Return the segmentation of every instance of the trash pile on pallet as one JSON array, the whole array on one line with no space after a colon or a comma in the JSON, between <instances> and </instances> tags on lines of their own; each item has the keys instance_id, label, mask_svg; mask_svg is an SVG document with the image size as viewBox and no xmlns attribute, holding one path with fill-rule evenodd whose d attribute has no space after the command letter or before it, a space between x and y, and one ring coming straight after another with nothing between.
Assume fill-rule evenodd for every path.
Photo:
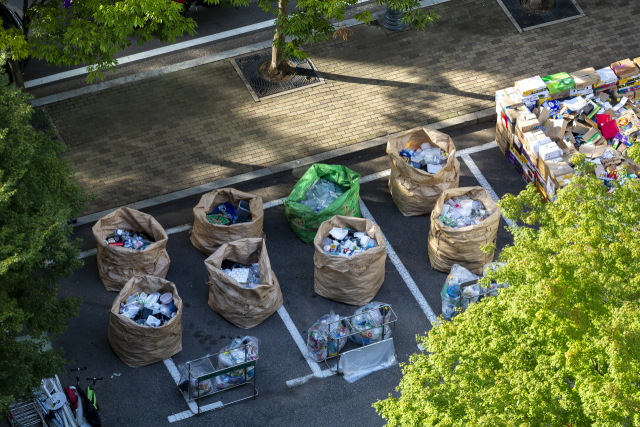
<instances>
[{"instance_id":1,"label":"trash pile on pallet","mask_svg":"<svg viewBox=\"0 0 640 427\"><path fill-rule=\"evenodd\" d=\"M584 153L587 160L594 163L596 175L609 187L628 178L636 178L640 168L627 154L627 149L640 139L640 57L633 60L626 59L614 63L609 67L597 70L590 68L570 73L563 72L543 77L537 76L515 82L515 86L495 92L497 117L496 140L501 150L520 173L524 180L535 184L540 194L547 200L555 200L556 192L568 185L575 173L574 166L570 160L575 153Z\"/></svg>"}]
</instances>

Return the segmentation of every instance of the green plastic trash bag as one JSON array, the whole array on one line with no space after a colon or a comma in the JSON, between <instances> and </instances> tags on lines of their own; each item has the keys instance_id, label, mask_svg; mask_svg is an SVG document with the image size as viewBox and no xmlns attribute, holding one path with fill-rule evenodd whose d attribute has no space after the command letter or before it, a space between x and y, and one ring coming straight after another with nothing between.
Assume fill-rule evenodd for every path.
<instances>
[{"instance_id":1,"label":"green plastic trash bag","mask_svg":"<svg viewBox=\"0 0 640 427\"><path fill-rule=\"evenodd\" d=\"M337 165L313 164L294 187L291 193L284 202L287 221L294 232L302 241L309 244L313 243L314 238L319 227L323 222L337 215L356 217L361 217L359 202L359 185L360 175L344 166ZM300 203L312 185L321 179L325 179L338 185L344 192L326 208L317 212L311 207Z\"/></svg>"},{"instance_id":2,"label":"green plastic trash bag","mask_svg":"<svg viewBox=\"0 0 640 427\"><path fill-rule=\"evenodd\" d=\"M568 73L564 72L559 73L543 77L542 78L546 85L549 90L549 94L553 94L570 90L575 88L575 83Z\"/></svg>"}]
</instances>

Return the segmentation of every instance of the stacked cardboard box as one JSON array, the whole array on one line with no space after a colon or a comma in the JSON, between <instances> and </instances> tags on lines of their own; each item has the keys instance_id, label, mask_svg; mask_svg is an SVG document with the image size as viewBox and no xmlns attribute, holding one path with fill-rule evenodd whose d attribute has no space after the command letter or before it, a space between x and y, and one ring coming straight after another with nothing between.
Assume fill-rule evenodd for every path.
<instances>
[{"instance_id":1,"label":"stacked cardboard box","mask_svg":"<svg viewBox=\"0 0 640 427\"><path fill-rule=\"evenodd\" d=\"M622 178L623 170L618 166L626 166L625 178L636 178L640 168L626 156L627 148L640 139L640 110L636 105L640 105L640 57L632 60L626 59L613 63L610 67L597 70L589 68L569 73L564 72L542 77L537 76L515 82L514 87L498 90L495 95L497 117L496 140L500 148L525 181L536 185L539 192L547 199L553 200L557 191L569 184L575 172L570 159L577 152L584 153L588 160L596 164L596 175L607 185Z\"/></svg>"}]
</instances>

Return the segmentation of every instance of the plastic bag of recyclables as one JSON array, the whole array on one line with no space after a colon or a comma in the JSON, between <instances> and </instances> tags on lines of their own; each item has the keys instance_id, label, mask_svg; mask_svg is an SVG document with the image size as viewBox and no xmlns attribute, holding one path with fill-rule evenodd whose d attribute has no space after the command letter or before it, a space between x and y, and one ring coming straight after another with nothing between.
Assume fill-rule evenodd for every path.
<instances>
[{"instance_id":1,"label":"plastic bag of recyclables","mask_svg":"<svg viewBox=\"0 0 640 427\"><path fill-rule=\"evenodd\" d=\"M246 362L258 359L259 340L256 337L248 336L234 338L230 345L224 347L218 357L218 369L222 369ZM239 369L235 371L215 377L215 381L217 389L224 389L236 385L242 384L252 379L254 375L254 367L250 367L246 369L246 379L245 376L245 369Z\"/></svg>"},{"instance_id":2,"label":"plastic bag of recyclables","mask_svg":"<svg viewBox=\"0 0 640 427\"><path fill-rule=\"evenodd\" d=\"M481 278L460 265L455 264L452 268L444 284L441 292L442 308L443 315L446 320L450 320L458 314L458 309L463 312L472 303L477 302L484 297L489 296L497 296L500 288L508 287L508 283L500 284L492 281L487 287L485 287L477 283L461 286L466 283L476 281ZM486 275L489 271L497 269L505 263L499 262L493 262L486 264L483 268L483 275Z\"/></svg>"},{"instance_id":3,"label":"plastic bag of recyclables","mask_svg":"<svg viewBox=\"0 0 640 427\"><path fill-rule=\"evenodd\" d=\"M377 342L392 337L390 325L380 326L389 319L390 312L388 304L377 302L372 302L355 310L355 316L351 318L352 333L359 332L358 334L350 335L349 339L359 345L365 345Z\"/></svg>"},{"instance_id":4,"label":"plastic bag of recyclables","mask_svg":"<svg viewBox=\"0 0 640 427\"><path fill-rule=\"evenodd\" d=\"M308 333L307 347L309 360L316 362L324 361L328 357L336 355L344 346L350 332L346 322L332 311L328 314L324 315L309 328Z\"/></svg>"}]
</instances>

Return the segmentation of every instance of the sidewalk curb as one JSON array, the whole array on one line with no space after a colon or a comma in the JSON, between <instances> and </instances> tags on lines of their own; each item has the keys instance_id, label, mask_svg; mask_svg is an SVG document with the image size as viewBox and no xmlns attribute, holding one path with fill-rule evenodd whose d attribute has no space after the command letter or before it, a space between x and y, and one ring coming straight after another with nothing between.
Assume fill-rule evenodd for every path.
<instances>
[{"instance_id":1,"label":"sidewalk curb","mask_svg":"<svg viewBox=\"0 0 640 427\"><path fill-rule=\"evenodd\" d=\"M384 151L388 138L401 133L398 132L322 153L231 177L219 180L160 196L125 205L127 207L143 211L153 208L160 208L191 199L199 199L201 195L216 189L242 184L244 185L293 174L295 170L316 163L330 163L379 151ZM497 116L495 108L487 109L423 126L428 129L442 131L450 131L489 121L495 120ZM92 226L97 220L118 208L113 208L77 218L77 223L72 225L79 230Z\"/></svg>"}]
</instances>

